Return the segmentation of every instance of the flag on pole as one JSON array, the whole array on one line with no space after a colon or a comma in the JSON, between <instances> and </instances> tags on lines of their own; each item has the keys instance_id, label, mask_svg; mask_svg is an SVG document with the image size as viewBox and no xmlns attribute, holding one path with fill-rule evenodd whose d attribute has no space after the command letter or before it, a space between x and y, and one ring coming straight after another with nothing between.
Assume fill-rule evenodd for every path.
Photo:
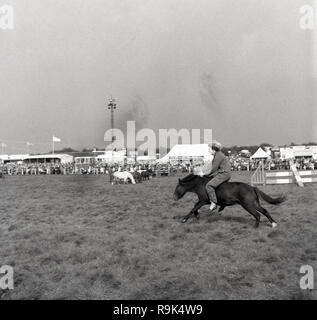
<instances>
[{"instance_id":1,"label":"flag on pole","mask_svg":"<svg viewBox=\"0 0 317 320\"><path fill-rule=\"evenodd\" d=\"M57 138L58 137L53 136L53 142L61 142L61 139Z\"/></svg>"},{"instance_id":2,"label":"flag on pole","mask_svg":"<svg viewBox=\"0 0 317 320\"><path fill-rule=\"evenodd\" d=\"M28 145L26 146L33 146L33 144L29 142L25 143Z\"/></svg>"}]
</instances>

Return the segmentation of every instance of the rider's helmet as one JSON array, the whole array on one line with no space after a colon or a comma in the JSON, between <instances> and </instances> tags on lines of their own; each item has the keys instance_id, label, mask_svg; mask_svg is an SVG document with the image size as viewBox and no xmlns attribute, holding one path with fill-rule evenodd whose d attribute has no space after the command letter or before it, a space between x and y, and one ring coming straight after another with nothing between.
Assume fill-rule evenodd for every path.
<instances>
[{"instance_id":1,"label":"rider's helmet","mask_svg":"<svg viewBox=\"0 0 317 320\"><path fill-rule=\"evenodd\" d=\"M212 150L219 151L222 149L222 144L219 142L215 140L214 139L210 145L209 143L209 146Z\"/></svg>"}]
</instances>

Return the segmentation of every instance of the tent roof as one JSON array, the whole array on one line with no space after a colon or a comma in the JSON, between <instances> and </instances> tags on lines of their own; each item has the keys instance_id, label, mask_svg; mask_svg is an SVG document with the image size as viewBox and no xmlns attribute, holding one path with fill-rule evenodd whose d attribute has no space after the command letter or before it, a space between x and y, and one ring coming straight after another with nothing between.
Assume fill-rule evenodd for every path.
<instances>
[{"instance_id":1,"label":"tent roof","mask_svg":"<svg viewBox=\"0 0 317 320\"><path fill-rule=\"evenodd\" d=\"M24 161L28 160L32 160L37 159L35 160L46 159L60 159L60 160L62 163L71 162L73 161L73 156L66 154L48 154L44 155L36 155L26 156L28 157L24 158Z\"/></svg>"},{"instance_id":2,"label":"tent roof","mask_svg":"<svg viewBox=\"0 0 317 320\"><path fill-rule=\"evenodd\" d=\"M204 158L204 159L213 157L210 155L209 150L208 144L177 144L171 149L169 153L159 160L159 162L165 162L171 160L188 160L194 158Z\"/></svg>"},{"instance_id":3,"label":"tent roof","mask_svg":"<svg viewBox=\"0 0 317 320\"><path fill-rule=\"evenodd\" d=\"M154 161L156 160L156 156L153 156L150 155L146 156L139 156L137 157L137 161Z\"/></svg>"},{"instance_id":4,"label":"tent roof","mask_svg":"<svg viewBox=\"0 0 317 320\"><path fill-rule=\"evenodd\" d=\"M8 160L14 161L23 160L26 158L30 157L29 156L28 154L17 154L15 155L9 155Z\"/></svg>"},{"instance_id":5,"label":"tent roof","mask_svg":"<svg viewBox=\"0 0 317 320\"><path fill-rule=\"evenodd\" d=\"M41 159L54 158L58 158L63 159L61 158L73 157L67 154L47 154L45 155L31 155L26 157L26 159Z\"/></svg>"},{"instance_id":6,"label":"tent roof","mask_svg":"<svg viewBox=\"0 0 317 320\"><path fill-rule=\"evenodd\" d=\"M9 156L6 154L1 154L0 156L0 160L8 160Z\"/></svg>"},{"instance_id":7,"label":"tent roof","mask_svg":"<svg viewBox=\"0 0 317 320\"><path fill-rule=\"evenodd\" d=\"M106 153L97 156L98 159L119 159L117 158L121 159L122 157L122 159L126 158L125 154L122 153L124 152L108 151L104 152Z\"/></svg>"},{"instance_id":8,"label":"tent roof","mask_svg":"<svg viewBox=\"0 0 317 320\"><path fill-rule=\"evenodd\" d=\"M24 159L29 157L29 155L27 154L16 154L14 155L0 155L0 159L2 160L9 161L15 161L24 160Z\"/></svg>"},{"instance_id":9,"label":"tent roof","mask_svg":"<svg viewBox=\"0 0 317 320\"><path fill-rule=\"evenodd\" d=\"M270 157L260 146L257 151L251 156L251 159L261 159L265 158L266 159Z\"/></svg>"}]
</instances>

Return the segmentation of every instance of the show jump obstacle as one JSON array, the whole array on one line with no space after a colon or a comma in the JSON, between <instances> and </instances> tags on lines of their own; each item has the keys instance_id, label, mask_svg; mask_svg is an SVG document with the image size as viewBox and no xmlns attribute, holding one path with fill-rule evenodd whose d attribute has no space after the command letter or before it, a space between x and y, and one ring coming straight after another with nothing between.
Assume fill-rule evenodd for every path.
<instances>
[{"instance_id":1,"label":"show jump obstacle","mask_svg":"<svg viewBox=\"0 0 317 320\"><path fill-rule=\"evenodd\" d=\"M317 170L312 170L298 171L295 165L293 164L290 165L291 171L266 171L262 162L251 178L251 185L263 185L286 184L291 184L296 183L298 186L303 187L305 183L310 183L317 182Z\"/></svg>"}]
</instances>

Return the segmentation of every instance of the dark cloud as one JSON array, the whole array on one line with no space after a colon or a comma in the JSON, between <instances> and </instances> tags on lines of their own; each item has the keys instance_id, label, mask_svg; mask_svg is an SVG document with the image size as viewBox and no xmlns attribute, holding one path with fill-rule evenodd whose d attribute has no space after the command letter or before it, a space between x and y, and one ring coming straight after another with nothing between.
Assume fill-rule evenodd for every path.
<instances>
[{"instance_id":1,"label":"dark cloud","mask_svg":"<svg viewBox=\"0 0 317 320\"><path fill-rule=\"evenodd\" d=\"M201 77L201 83L200 96L203 104L206 108L212 112L212 114L219 117L223 114L223 112L221 104L219 100L220 97L217 94L217 90L215 81L213 81L213 76L209 73L204 73Z\"/></svg>"},{"instance_id":2,"label":"dark cloud","mask_svg":"<svg viewBox=\"0 0 317 320\"><path fill-rule=\"evenodd\" d=\"M117 127L124 131L125 133L126 129L126 122L132 120L136 121L135 122L136 130L138 130L147 127L148 124L149 108L147 104L141 96L137 95L133 97L131 101L125 104L122 108L123 112L118 113L118 118Z\"/></svg>"}]
</instances>

